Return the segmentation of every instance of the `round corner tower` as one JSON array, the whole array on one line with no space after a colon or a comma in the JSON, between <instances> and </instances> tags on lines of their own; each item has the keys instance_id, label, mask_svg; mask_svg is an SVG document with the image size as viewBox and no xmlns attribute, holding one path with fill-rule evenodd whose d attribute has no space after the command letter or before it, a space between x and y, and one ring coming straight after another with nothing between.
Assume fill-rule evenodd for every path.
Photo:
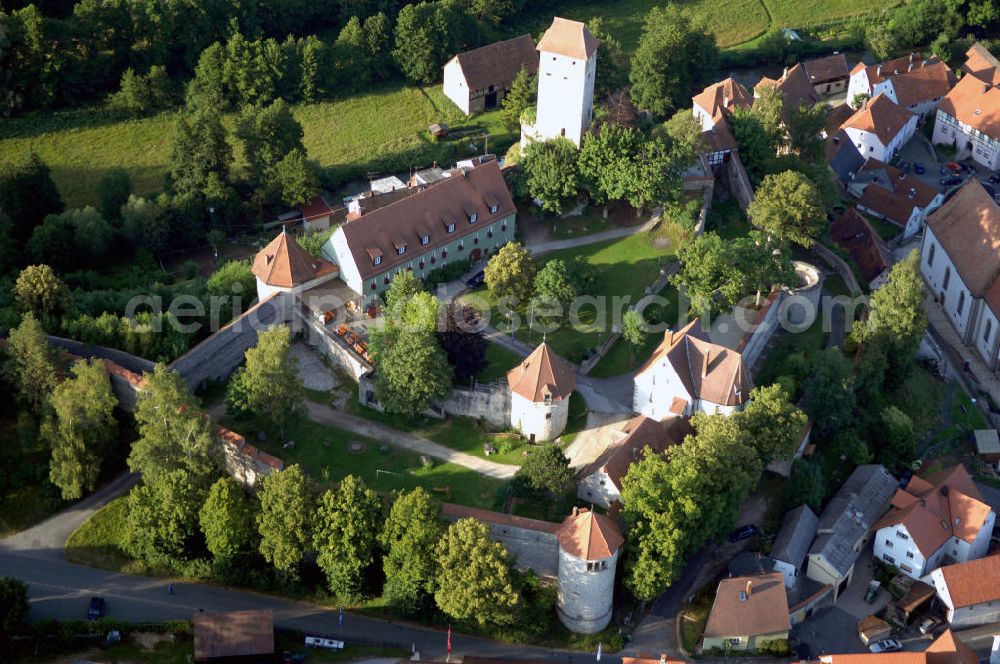
<instances>
[{"instance_id":1,"label":"round corner tower","mask_svg":"<svg viewBox=\"0 0 1000 664\"><path fill-rule=\"evenodd\" d=\"M611 518L586 509L574 508L572 513L567 517L558 531L559 554L557 612L562 623L571 631L578 633L594 633L603 630L610 623L613 612L613 595L617 561L624 539L618 526Z\"/></svg>"},{"instance_id":2,"label":"round corner tower","mask_svg":"<svg viewBox=\"0 0 1000 664\"><path fill-rule=\"evenodd\" d=\"M556 438L564 431L568 421L569 399L576 386L574 369L570 364L557 355L543 342L517 366L508 372L507 378L511 393L510 425L531 441L549 441Z\"/></svg>"}]
</instances>

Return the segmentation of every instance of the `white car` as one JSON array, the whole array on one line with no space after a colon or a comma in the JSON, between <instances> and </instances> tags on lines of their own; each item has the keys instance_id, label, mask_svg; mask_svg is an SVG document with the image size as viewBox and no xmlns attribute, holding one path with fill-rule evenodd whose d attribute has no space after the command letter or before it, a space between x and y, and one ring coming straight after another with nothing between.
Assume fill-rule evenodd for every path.
<instances>
[{"instance_id":1,"label":"white car","mask_svg":"<svg viewBox=\"0 0 1000 664\"><path fill-rule=\"evenodd\" d=\"M903 648L902 644L897 640L893 639L886 639L888 640L883 640L872 643L869 647L870 653L887 653L901 651Z\"/></svg>"}]
</instances>

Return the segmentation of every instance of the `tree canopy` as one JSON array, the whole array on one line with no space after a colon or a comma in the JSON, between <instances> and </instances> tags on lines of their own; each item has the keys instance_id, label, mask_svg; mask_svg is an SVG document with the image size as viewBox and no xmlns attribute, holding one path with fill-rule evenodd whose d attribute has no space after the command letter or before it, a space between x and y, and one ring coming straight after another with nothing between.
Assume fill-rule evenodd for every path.
<instances>
[{"instance_id":1,"label":"tree canopy","mask_svg":"<svg viewBox=\"0 0 1000 664\"><path fill-rule=\"evenodd\" d=\"M190 553L192 540L198 532L198 513L204 494L194 483L188 472L179 468L166 471L152 479L147 477L129 493L127 518L123 525L125 548L131 556L156 564L160 562L185 559Z\"/></svg>"},{"instance_id":2,"label":"tree canopy","mask_svg":"<svg viewBox=\"0 0 1000 664\"><path fill-rule=\"evenodd\" d=\"M216 559L232 558L238 554L250 551L256 537L254 526L254 515L250 499L240 485L232 478L227 477L219 479L211 485L207 497L198 514L201 530L205 537L206 546Z\"/></svg>"},{"instance_id":3,"label":"tree canopy","mask_svg":"<svg viewBox=\"0 0 1000 664\"><path fill-rule=\"evenodd\" d=\"M509 624L514 621L519 598L512 582L509 555L504 545L491 539L488 525L468 517L451 524L439 541L437 547L437 589L434 595L437 607L447 615L457 620L474 622L480 626Z\"/></svg>"},{"instance_id":4,"label":"tree canopy","mask_svg":"<svg viewBox=\"0 0 1000 664\"><path fill-rule=\"evenodd\" d=\"M283 440L285 428L290 421L304 414L305 390L298 372L298 359L289 352L291 335L290 328L281 325L259 333L257 346L247 349L245 367L230 378L230 402L237 411L260 413L278 425Z\"/></svg>"},{"instance_id":5,"label":"tree canopy","mask_svg":"<svg viewBox=\"0 0 1000 664\"><path fill-rule=\"evenodd\" d=\"M504 298L514 298L514 305L526 303L532 294L536 268L529 252L518 242L510 242L501 247L489 260L484 270L485 283L495 301L499 301Z\"/></svg>"},{"instance_id":6,"label":"tree canopy","mask_svg":"<svg viewBox=\"0 0 1000 664\"><path fill-rule=\"evenodd\" d=\"M541 202L542 209L549 212L562 213L567 205L575 200L580 183L579 178L577 147L568 139L560 137L542 142L532 142L525 149L519 162L525 173L527 189L530 196Z\"/></svg>"},{"instance_id":7,"label":"tree canopy","mask_svg":"<svg viewBox=\"0 0 1000 664\"><path fill-rule=\"evenodd\" d=\"M441 519L441 505L423 488L418 487L412 491L400 494L393 503L379 537L379 542L386 553L383 559L383 569L385 576L383 594L392 605L408 612L415 612L425 607L434 590L436 562L435 557L437 543L444 529Z\"/></svg>"},{"instance_id":8,"label":"tree canopy","mask_svg":"<svg viewBox=\"0 0 1000 664\"><path fill-rule=\"evenodd\" d=\"M783 240L795 243L807 248L811 246L821 232L825 218L824 208L817 188L806 176L797 171L786 171L779 173L765 176L756 191L754 199L748 208L747 213L753 223L769 234Z\"/></svg>"},{"instance_id":9,"label":"tree canopy","mask_svg":"<svg viewBox=\"0 0 1000 664\"><path fill-rule=\"evenodd\" d=\"M20 401L27 405L34 414L40 415L50 395L57 385L58 375L55 353L51 347L39 321L30 312L23 315L19 326L10 330L7 347L7 359L4 370L10 381L16 387L15 393Z\"/></svg>"},{"instance_id":10,"label":"tree canopy","mask_svg":"<svg viewBox=\"0 0 1000 664\"><path fill-rule=\"evenodd\" d=\"M14 286L14 299L23 310L31 312L36 319L53 324L62 316L68 312L72 305L72 296L69 289L55 274L50 266L42 264L28 266L21 271Z\"/></svg>"},{"instance_id":11,"label":"tree canopy","mask_svg":"<svg viewBox=\"0 0 1000 664\"><path fill-rule=\"evenodd\" d=\"M335 488L324 493L320 500L313 532L313 545L317 553L317 563L326 576L328 587L332 593L341 598L352 599L361 597L364 574L374 562L378 530L383 521L382 506L378 495L356 476L348 475Z\"/></svg>"},{"instance_id":12,"label":"tree canopy","mask_svg":"<svg viewBox=\"0 0 1000 664\"><path fill-rule=\"evenodd\" d=\"M260 508L256 520L260 541L260 551L266 561L270 563L281 573L288 577L295 578L300 564L311 541L311 530L313 506L312 488L308 479L298 465L292 465L280 471L265 476L258 493Z\"/></svg>"}]
</instances>

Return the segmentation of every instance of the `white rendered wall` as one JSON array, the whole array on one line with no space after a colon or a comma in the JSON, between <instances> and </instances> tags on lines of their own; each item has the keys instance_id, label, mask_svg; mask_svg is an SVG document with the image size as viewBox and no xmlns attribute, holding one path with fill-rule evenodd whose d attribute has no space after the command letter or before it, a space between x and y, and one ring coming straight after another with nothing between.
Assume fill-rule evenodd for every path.
<instances>
[{"instance_id":1,"label":"white rendered wall","mask_svg":"<svg viewBox=\"0 0 1000 664\"><path fill-rule=\"evenodd\" d=\"M611 503L620 498L620 492L605 472L598 470L580 480L578 484L578 497L582 500L590 502L605 509L610 507Z\"/></svg>"},{"instance_id":2,"label":"white rendered wall","mask_svg":"<svg viewBox=\"0 0 1000 664\"><path fill-rule=\"evenodd\" d=\"M853 105L853 101L856 95L861 94L866 94L871 95L871 90L868 79L866 69L862 69L850 77L846 99L847 105Z\"/></svg>"},{"instance_id":3,"label":"white rendered wall","mask_svg":"<svg viewBox=\"0 0 1000 664\"><path fill-rule=\"evenodd\" d=\"M443 84L443 91L446 97L453 101L466 115L470 115L470 92L466 84L465 77L457 57L450 60L444 67Z\"/></svg>"},{"instance_id":4,"label":"white rendered wall","mask_svg":"<svg viewBox=\"0 0 1000 664\"><path fill-rule=\"evenodd\" d=\"M647 371L636 376L634 380L633 411L659 421L676 415L669 410L675 396L688 402L688 408L692 407L692 398L686 389L670 363L666 359L661 359Z\"/></svg>"},{"instance_id":5,"label":"white rendered wall","mask_svg":"<svg viewBox=\"0 0 1000 664\"><path fill-rule=\"evenodd\" d=\"M596 53L585 61L549 52L541 52L538 76L537 112L534 130L538 138L543 141L562 136L567 138L579 148L583 133L591 124L597 58Z\"/></svg>"},{"instance_id":6,"label":"white rendered wall","mask_svg":"<svg viewBox=\"0 0 1000 664\"><path fill-rule=\"evenodd\" d=\"M610 558L595 562L606 564L604 569L592 572L588 571L588 562L570 555L560 547L559 557L557 611L560 619L567 628L576 633L594 633L603 630L610 622L613 611L613 593L618 551Z\"/></svg>"},{"instance_id":7,"label":"white rendered wall","mask_svg":"<svg viewBox=\"0 0 1000 664\"><path fill-rule=\"evenodd\" d=\"M704 109L695 102L693 105L693 112L695 119L699 121L703 131L708 131L715 127L715 122L706 109Z\"/></svg>"},{"instance_id":8,"label":"white rendered wall","mask_svg":"<svg viewBox=\"0 0 1000 664\"><path fill-rule=\"evenodd\" d=\"M534 441L541 442L553 440L564 431L568 420L569 398L553 401L551 405L533 402L515 393L512 393L511 406L511 426L520 431L523 436L529 439L534 435Z\"/></svg>"},{"instance_id":9,"label":"white rendered wall","mask_svg":"<svg viewBox=\"0 0 1000 664\"><path fill-rule=\"evenodd\" d=\"M340 272L340 277L351 289L360 294L365 295L364 285L361 279L360 273L346 240L342 227L338 227L324 246L322 250L323 257L338 265Z\"/></svg>"},{"instance_id":10,"label":"white rendered wall","mask_svg":"<svg viewBox=\"0 0 1000 664\"><path fill-rule=\"evenodd\" d=\"M924 235L921 248L921 270L932 294L940 302L943 294L944 301L943 308L959 335L965 340L970 316L975 303L949 256L937 240L932 229L928 227ZM958 305L961 293L964 293L964 302L962 312L958 314ZM929 262L931 247L935 248L932 266ZM947 288L944 287L945 275L950 272Z\"/></svg>"}]
</instances>

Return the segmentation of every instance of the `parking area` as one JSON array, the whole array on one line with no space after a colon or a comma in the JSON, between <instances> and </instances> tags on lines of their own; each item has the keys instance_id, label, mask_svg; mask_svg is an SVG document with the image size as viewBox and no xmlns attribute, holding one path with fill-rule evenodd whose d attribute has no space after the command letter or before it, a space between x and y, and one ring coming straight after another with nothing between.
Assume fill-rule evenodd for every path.
<instances>
[{"instance_id":1,"label":"parking area","mask_svg":"<svg viewBox=\"0 0 1000 664\"><path fill-rule=\"evenodd\" d=\"M932 148L929 141L919 131L912 139L902 147L898 155L896 166L910 173L926 184L941 192L946 193L962 185L971 177L977 177L995 197L1000 196L1000 174L995 175L966 155L949 156L939 155ZM916 172L923 166L923 173Z\"/></svg>"}]
</instances>

